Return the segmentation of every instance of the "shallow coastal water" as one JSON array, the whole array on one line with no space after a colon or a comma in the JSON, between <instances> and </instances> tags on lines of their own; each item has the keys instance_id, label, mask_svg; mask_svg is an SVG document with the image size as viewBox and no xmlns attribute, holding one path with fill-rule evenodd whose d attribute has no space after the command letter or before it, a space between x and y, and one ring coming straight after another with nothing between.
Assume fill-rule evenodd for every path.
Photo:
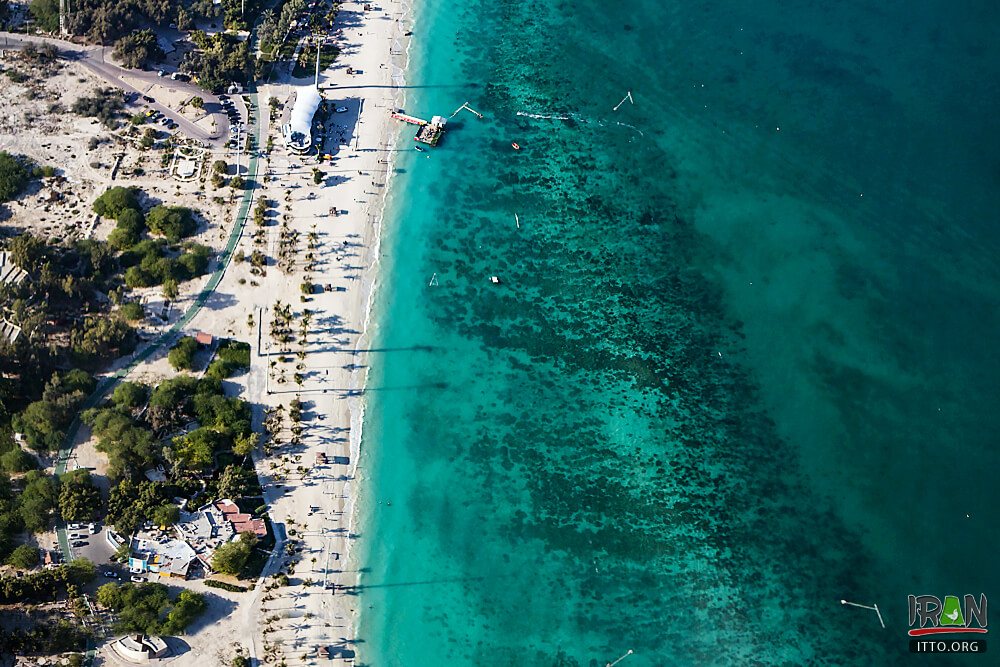
<instances>
[{"instance_id":1,"label":"shallow coastal water","mask_svg":"<svg viewBox=\"0 0 1000 667\"><path fill-rule=\"evenodd\" d=\"M941 0L904 3L724 2L525 3L506 0L452 4L432 0L418 7L406 110L418 115L449 114L467 99L486 119L461 112L437 150L400 153L385 231L361 463L365 482L356 558L362 564L358 657L371 665L601 665L634 648L625 664L897 664L908 660L906 594L995 593L997 414L999 268L1000 124L994 114L1000 65L991 41L1000 21L987 4L961 15ZM887 630L867 611L841 607L840 598L880 604Z\"/></svg>"}]
</instances>

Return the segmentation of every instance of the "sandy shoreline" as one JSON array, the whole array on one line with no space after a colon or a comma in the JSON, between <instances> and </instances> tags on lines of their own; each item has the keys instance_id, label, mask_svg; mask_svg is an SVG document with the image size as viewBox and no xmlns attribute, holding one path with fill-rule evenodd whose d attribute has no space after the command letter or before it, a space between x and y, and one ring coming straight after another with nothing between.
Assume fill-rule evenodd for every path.
<instances>
[{"instance_id":1,"label":"sandy shoreline","mask_svg":"<svg viewBox=\"0 0 1000 667\"><path fill-rule=\"evenodd\" d=\"M367 353L379 276L378 259L398 128L388 114L402 103L401 84L409 49L402 49L412 19L405 4L394 2L381 11L363 12L361 3L344 3L340 12L347 27L340 36L341 55L319 80L324 97L351 110L331 117L332 135L344 130L348 140L331 151L334 162L317 165L314 157L290 156L280 144L281 114L268 128L267 100L271 95L284 102L312 80L284 80L260 87L259 102L262 112L262 136L275 135L275 150L259 168L259 177L269 173L278 178L263 183L258 195L278 203L281 217L304 237L311 232L318 236L316 267L308 274L315 285L332 285L334 290L317 292L301 303L299 286L307 274L299 263L287 274L272 265L254 288L247 264L230 267L218 290L223 298L231 290L236 303L214 314L210 309L192 322L192 327L222 334L228 328L247 330L247 316L258 319L250 337L255 348L254 363L246 384L246 398L258 406L257 416L262 419L264 406L287 405L296 396L303 402L304 430L299 447L284 446L256 462L272 519L303 550L290 559L295 563L289 586L265 591L266 576L229 616L199 632L194 643L230 642L236 636L259 659L272 652L290 664L317 659L321 650L339 661L354 661L359 599L354 594L360 566L352 556L358 519L357 480L364 478L359 463L365 408L364 390L368 373ZM300 363L288 363L285 383L270 367L277 355L267 342L272 309L279 300L299 315L308 307L313 321L304 346L293 343L290 352L305 351ZM289 569L283 552L270 560L265 576ZM208 650L193 650L177 661L202 664L210 656ZM278 223L268 228L267 255L274 258ZM310 179L314 165L326 172L328 183L317 188ZM253 253L252 224L237 249ZM336 463L312 466L319 451ZM293 367L303 376L301 386L290 381ZM334 217L327 213L332 206L341 212ZM275 461L285 473L275 474Z\"/></svg>"}]
</instances>

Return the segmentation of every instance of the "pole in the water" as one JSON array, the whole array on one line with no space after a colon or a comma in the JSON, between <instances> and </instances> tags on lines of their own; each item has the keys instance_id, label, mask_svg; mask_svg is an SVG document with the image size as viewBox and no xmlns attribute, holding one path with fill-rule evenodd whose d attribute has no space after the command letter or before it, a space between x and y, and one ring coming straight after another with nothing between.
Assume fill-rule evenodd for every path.
<instances>
[{"instance_id":1,"label":"pole in the water","mask_svg":"<svg viewBox=\"0 0 1000 667\"><path fill-rule=\"evenodd\" d=\"M606 663L606 667L613 667L619 663L627 657L633 654L633 650L629 649L627 652L615 660L616 661Z\"/></svg>"},{"instance_id":2,"label":"pole in the water","mask_svg":"<svg viewBox=\"0 0 1000 667\"><path fill-rule=\"evenodd\" d=\"M613 111L617 111L622 104L627 100L632 104L634 104L634 101L631 95L631 91L628 91L626 96L613 108Z\"/></svg>"},{"instance_id":3,"label":"pole in the water","mask_svg":"<svg viewBox=\"0 0 1000 667\"><path fill-rule=\"evenodd\" d=\"M453 117L458 113L464 109L474 114L480 119L484 118L483 114L475 110L468 106L468 102L465 102L450 116Z\"/></svg>"},{"instance_id":4,"label":"pole in the water","mask_svg":"<svg viewBox=\"0 0 1000 667\"><path fill-rule=\"evenodd\" d=\"M514 214L516 226L518 229L520 228L518 214L516 213Z\"/></svg>"},{"instance_id":5,"label":"pole in the water","mask_svg":"<svg viewBox=\"0 0 1000 667\"><path fill-rule=\"evenodd\" d=\"M869 610L872 610L876 612L879 621L882 628L885 629L884 621L878 608L876 602L871 606L850 602L842 599L840 601L842 605L852 606Z\"/></svg>"},{"instance_id":6,"label":"pole in the water","mask_svg":"<svg viewBox=\"0 0 1000 667\"><path fill-rule=\"evenodd\" d=\"M436 286L438 285L438 281L436 272L435 272L430 280L428 284L428 286Z\"/></svg>"}]
</instances>

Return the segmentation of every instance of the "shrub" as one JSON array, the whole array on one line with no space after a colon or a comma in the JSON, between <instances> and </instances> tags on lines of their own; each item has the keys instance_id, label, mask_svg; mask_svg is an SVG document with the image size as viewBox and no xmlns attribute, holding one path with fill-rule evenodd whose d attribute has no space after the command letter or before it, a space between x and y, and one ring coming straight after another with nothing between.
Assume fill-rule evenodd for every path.
<instances>
[{"instance_id":1,"label":"shrub","mask_svg":"<svg viewBox=\"0 0 1000 667\"><path fill-rule=\"evenodd\" d=\"M77 98L71 107L73 113L89 117L96 117L109 127L116 125L115 120L124 106L121 95L113 89L101 89L94 96L86 96Z\"/></svg>"},{"instance_id":2,"label":"shrub","mask_svg":"<svg viewBox=\"0 0 1000 667\"><path fill-rule=\"evenodd\" d=\"M228 340L219 347L216 357L210 365L207 371L207 376L221 380L231 377L239 371L250 368L250 346L246 343Z\"/></svg>"},{"instance_id":3,"label":"shrub","mask_svg":"<svg viewBox=\"0 0 1000 667\"><path fill-rule=\"evenodd\" d=\"M38 466L33 456L16 447L0 456L0 468L9 473L19 473L34 469Z\"/></svg>"},{"instance_id":4,"label":"shrub","mask_svg":"<svg viewBox=\"0 0 1000 667\"><path fill-rule=\"evenodd\" d=\"M149 62L163 58L164 54L153 31L149 29L143 29L134 31L117 41L113 54L115 58L121 60L124 67L129 68L144 68Z\"/></svg>"},{"instance_id":5,"label":"shrub","mask_svg":"<svg viewBox=\"0 0 1000 667\"><path fill-rule=\"evenodd\" d=\"M146 218L146 223L152 232L163 235L170 241L175 243L195 232L197 224L190 208L173 206L169 207L160 205L150 210Z\"/></svg>"},{"instance_id":6,"label":"shrub","mask_svg":"<svg viewBox=\"0 0 1000 667\"><path fill-rule=\"evenodd\" d=\"M15 156L4 151L0 151L0 203L8 201L20 194L27 185L30 179L33 166L29 160L21 156Z\"/></svg>"},{"instance_id":7,"label":"shrub","mask_svg":"<svg viewBox=\"0 0 1000 667\"><path fill-rule=\"evenodd\" d=\"M7 564L20 569L29 569L36 566L39 562L39 549L26 544L23 544L14 549L6 561Z\"/></svg>"},{"instance_id":8,"label":"shrub","mask_svg":"<svg viewBox=\"0 0 1000 667\"><path fill-rule=\"evenodd\" d=\"M209 579L204 581L206 586L220 589L232 592L247 592L248 588L222 581L211 579Z\"/></svg>"},{"instance_id":9,"label":"shrub","mask_svg":"<svg viewBox=\"0 0 1000 667\"><path fill-rule=\"evenodd\" d=\"M198 349L198 343L193 337L185 336L168 352L168 360L173 368L179 370L184 369L188 370L193 369L194 357Z\"/></svg>"},{"instance_id":10,"label":"shrub","mask_svg":"<svg viewBox=\"0 0 1000 667\"><path fill-rule=\"evenodd\" d=\"M127 302L121 308L121 313L129 321L134 322L142 320L145 315L142 305L137 302Z\"/></svg>"},{"instance_id":11,"label":"shrub","mask_svg":"<svg viewBox=\"0 0 1000 667\"><path fill-rule=\"evenodd\" d=\"M94 210L99 216L117 219L122 212L129 209L137 211L141 211L138 199L138 192L136 188L118 186L110 188L97 198L93 205Z\"/></svg>"}]
</instances>

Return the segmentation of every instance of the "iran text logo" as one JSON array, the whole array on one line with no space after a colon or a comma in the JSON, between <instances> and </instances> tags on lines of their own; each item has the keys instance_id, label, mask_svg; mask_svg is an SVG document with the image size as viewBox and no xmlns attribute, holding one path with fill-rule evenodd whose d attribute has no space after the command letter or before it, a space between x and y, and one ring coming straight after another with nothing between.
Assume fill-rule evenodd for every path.
<instances>
[{"instance_id":1,"label":"iran text logo","mask_svg":"<svg viewBox=\"0 0 1000 667\"><path fill-rule=\"evenodd\" d=\"M945 596L943 603L938 597L929 595L908 596L910 635L909 647L911 653L983 653L987 651L986 641L968 636L981 636L987 634L987 597L982 593L977 601L975 596L967 594L961 597L952 595Z\"/></svg>"},{"instance_id":2,"label":"iran text logo","mask_svg":"<svg viewBox=\"0 0 1000 667\"><path fill-rule=\"evenodd\" d=\"M943 634L986 634L988 621L987 616L987 599L985 594L980 594L978 601L973 595L967 594L960 598L954 595L945 596L943 603L938 597L930 595L908 595L910 629L907 633L912 637Z\"/></svg>"}]
</instances>

